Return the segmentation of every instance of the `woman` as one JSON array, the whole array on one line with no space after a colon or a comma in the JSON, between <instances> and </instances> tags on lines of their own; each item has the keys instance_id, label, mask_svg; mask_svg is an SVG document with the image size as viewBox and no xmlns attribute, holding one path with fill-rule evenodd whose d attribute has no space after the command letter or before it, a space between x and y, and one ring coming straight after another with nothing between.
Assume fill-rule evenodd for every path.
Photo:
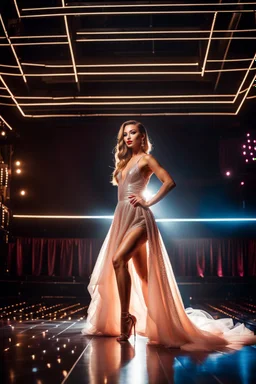
<instances>
[{"instance_id":1,"label":"woman","mask_svg":"<svg viewBox=\"0 0 256 384\"><path fill-rule=\"evenodd\" d=\"M136 121L126 121L121 126L118 135L115 155L116 167L113 173L112 183L118 186L118 202L115 212L113 221L102 247L93 271L88 289L92 298L88 311L88 315L83 333L87 334L117 336L119 342L127 341L136 325L138 334L148 337L150 344L161 344L171 347L177 347L188 350L210 350L226 346L237 348L242 345L256 343L256 336L242 324L234 330L232 319L214 320L210 315L204 312L190 309L185 311L168 256L151 211L149 207L161 200L167 193L175 187L175 183L170 175L157 161L150 153L151 147L147 133L143 125ZM143 193L153 172L163 184L158 192L147 202L143 197Z\"/></svg>"}]
</instances>

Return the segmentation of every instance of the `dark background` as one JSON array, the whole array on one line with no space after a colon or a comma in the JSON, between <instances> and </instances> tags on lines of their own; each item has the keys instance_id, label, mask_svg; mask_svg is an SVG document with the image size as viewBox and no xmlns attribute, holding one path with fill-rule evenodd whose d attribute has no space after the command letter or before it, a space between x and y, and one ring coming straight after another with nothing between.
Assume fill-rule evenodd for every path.
<instances>
[{"instance_id":1,"label":"dark background","mask_svg":"<svg viewBox=\"0 0 256 384\"><path fill-rule=\"evenodd\" d=\"M117 189L110 184L111 175L114 165L113 149L116 143L117 132L124 118L90 118L26 120L15 124L20 136L16 141L14 159L22 162L22 174L18 175L14 173L12 182L13 210L16 214L108 215L113 213L117 197ZM245 139L247 131L254 135L252 120L247 115L240 117L189 117L169 118L143 117L140 121L146 126L153 145L152 153L169 172L176 182L177 186L165 199L153 208L159 217L234 217L253 216L255 212L255 170L252 165L244 163L240 148ZM148 188L155 194L161 184L153 175ZM27 194L24 198L18 194L21 188L26 189ZM233 173L229 178L224 175L228 168ZM245 186L240 186L241 180L245 181Z\"/></svg>"}]
</instances>

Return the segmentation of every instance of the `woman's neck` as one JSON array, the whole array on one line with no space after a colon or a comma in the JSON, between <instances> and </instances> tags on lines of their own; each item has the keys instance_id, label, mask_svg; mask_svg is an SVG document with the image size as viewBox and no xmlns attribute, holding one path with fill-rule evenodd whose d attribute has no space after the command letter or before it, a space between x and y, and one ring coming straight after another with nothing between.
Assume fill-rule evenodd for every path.
<instances>
[{"instance_id":1,"label":"woman's neck","mask_svg":"<svg viewBox=\"0 0 256 384\"><path fill-rule=\"evenodd\" d=\"M133 152L131 157L135 157L143 154L145 153L142 151L138 151L140 152Z\"/></svg>"}]
</instances>

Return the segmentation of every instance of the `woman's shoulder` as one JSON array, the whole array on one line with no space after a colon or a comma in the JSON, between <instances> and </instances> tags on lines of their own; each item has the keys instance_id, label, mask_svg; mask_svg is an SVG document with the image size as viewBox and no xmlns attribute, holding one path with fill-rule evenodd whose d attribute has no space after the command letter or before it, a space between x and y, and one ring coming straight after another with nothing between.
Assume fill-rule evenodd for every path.
<instances>
[{"instance_id":1,"label":"woman's shoulder","mask_svg":"<svg viewBox=\"0 0 256 384\"><path fill-rule=\"evenodd\" d=\"M143 157L143 161L144 159L146 163L147 161L147 164L149 164L158 160L151 154L145 154Z\"/></svg>"}]
</instances>

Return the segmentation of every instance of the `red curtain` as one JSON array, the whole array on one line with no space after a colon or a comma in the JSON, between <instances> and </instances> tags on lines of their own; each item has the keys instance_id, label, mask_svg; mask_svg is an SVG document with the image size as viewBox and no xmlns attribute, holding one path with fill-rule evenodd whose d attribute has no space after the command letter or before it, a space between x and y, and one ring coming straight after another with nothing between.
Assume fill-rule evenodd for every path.
<instances>
[{"instance_id":1,"label":"red curtain","mask_svg":"<svg viewBox=\"0 0 256 384\"><path fill-rule=\"evenodd\" d=\"M19 276L25 275L41 276L39 275L52 276L68 277L72 276L89 277L91 273L102 243L102 239L58 239L36 238L17 238L16 243L9 244L9 250L7 263L9 271ZM198 238L200 239L173 239L167 249L176 276L216 276L220 277L227 276L256 276L256 239Z\"/></svg>"}]
</instances>

